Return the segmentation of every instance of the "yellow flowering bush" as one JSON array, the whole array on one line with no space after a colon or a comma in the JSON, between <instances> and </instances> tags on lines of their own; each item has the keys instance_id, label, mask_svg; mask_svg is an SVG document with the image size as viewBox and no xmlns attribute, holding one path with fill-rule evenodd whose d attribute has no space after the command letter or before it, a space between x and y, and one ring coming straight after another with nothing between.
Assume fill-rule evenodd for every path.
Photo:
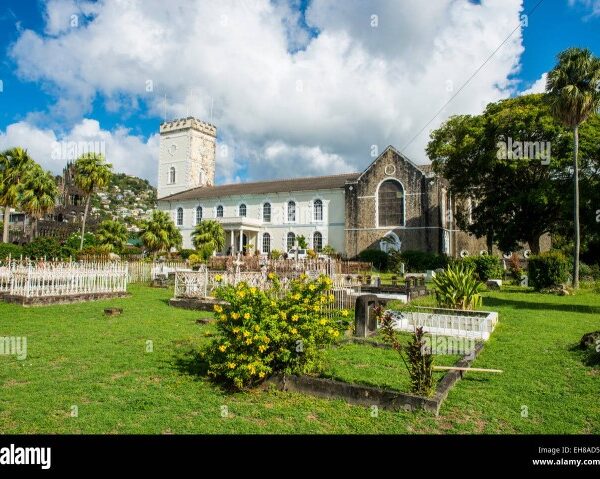
<instances>
[{"instance_id":1,"label":"yellow flowering bush","mask_svg":"<svg viewBox=\"0 0 600 479\"><path fill-rule=\"evenodd\" d=\"M329 294L332 284L330 279L324 275L312 281L305 275L291 282L284 293L277 276L271 272L268 276L270 287L263 291L243 283L236 285L223 285L215 290L215 296L224 301L225 305L216 305L214 309L218 334L206 351L209 367L208 374L222 384L237 389L242 389L256 385L274 373L300 374L314 372L319 369L323 347L339 338L345 324L330 319L333 296Z\"/></svg>"}]
</instances>

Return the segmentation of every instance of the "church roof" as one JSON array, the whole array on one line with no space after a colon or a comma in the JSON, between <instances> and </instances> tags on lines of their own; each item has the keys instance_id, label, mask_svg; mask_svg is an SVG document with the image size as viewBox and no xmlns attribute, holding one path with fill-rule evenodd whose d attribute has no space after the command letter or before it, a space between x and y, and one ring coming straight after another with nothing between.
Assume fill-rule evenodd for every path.
<instances>
[{"instance_id":1,"label":"church roof","mask_svg":"<svg viewBox=\"0 0 600 479\"><path fill-rule=\"evenodd\" d=\"M316 190L344 188L346 181L355 181L360 175L360 173L348 173L335 175L262 181L199 187L190 189L185 191L161 198L159 200L173 201L192 200L244 195Z\"/></svg>"}]
</instances>

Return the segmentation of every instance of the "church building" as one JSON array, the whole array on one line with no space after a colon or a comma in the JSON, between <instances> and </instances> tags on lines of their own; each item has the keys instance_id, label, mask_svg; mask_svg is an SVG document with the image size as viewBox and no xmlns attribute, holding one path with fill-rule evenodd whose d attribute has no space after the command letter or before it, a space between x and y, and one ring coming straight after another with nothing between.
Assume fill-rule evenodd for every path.
<instances>
[{"instance_id":1,"label":"church building","mask_svg":"<svg viewBox=\"0 0 600 479\"><path fill-rule=\"evenodd\" d=\"M328 244L345 258L353 258L365 249L398 250L417 250L451 255L478 254L485 249L485 243L456 228L454 217L456 205L448 191L446 180L435 175L429 165L417 165L390 145L367 165L364 171L317 177L282 179L231 184L215 185L216 141L217 131L214 125L189 117L160 124L160 146L158 176L158 208L169 212L182 234L184 248L192 248L191 232L198 223L208 218L221 223L225 231L226 243L222 253L246 250L252 253L268 254L275 249L285 253L294 247L298 236L304 236L310 248L318 252Z\"/></svg>"}]
</instances>

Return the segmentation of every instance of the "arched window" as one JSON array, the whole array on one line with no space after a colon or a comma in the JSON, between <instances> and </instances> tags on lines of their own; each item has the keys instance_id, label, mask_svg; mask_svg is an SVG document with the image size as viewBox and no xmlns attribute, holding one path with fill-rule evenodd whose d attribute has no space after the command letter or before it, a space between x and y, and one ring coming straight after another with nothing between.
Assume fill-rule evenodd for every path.
<instances>
[{"instance_id":1,"label":"arched window","mask_svg":"<svg viewBox=\"0 0 600 479\"><path fill-rule=\"evenodd\" d=\"M170 184L174 184L176 181L176 172L175 167L170 167L169 172L168 183Z\"/></svg>"},{"instance_id":2,"label":"arched window","mask_svg":"<svg viewBox=\"0 0 600 479\"><path fill-rule=\"evenodd\" d=\"M288 251L294 248L295 244L296 237L294 233L293 232L289 232L287 235L287 249Z\"/></svg>"},{"instance_id":3,"label":"arched window","mask_svg":"<svg viewBox=\"0 0 600 479\"><path fill-rule=\"evenodd\" d=\"M198 206L196 209L196 224L200 224L202 220L203 212L203 210L201 206Z\"/></svg>"},{"instance_id":4,"label":"arched window","mask_svg":"<svg viewBox=\"0 0 600 479\"><path fill-rule=\"evenodd\" d=\"M269 233L265 233L263 234L262 247L262 252L265 254L269 254L271 250L271 238Z\"/></svg>"},{"instance_id":5,"label":"arched window","mask_svg":"<svg viewBox=\"0 0 600 479\"><path fill-rule=\"evenodd\" d=\"M322 221L323 219L323 204L322 200L318 199L314 201L314 220L317 221Z\"/></svg>"},{"instance_id":6,"label":"arched window","mask_svg":"<svg viewBox=\"0 0 600 479\"><path fill-rule=\"evenodd\" d=\"M176 218L177 226L182 226L183 224L183 208L179 207L177 210Z\"/></svg>"},{"instance_id":7,"label":"arched window","mask_svg":"<svg viewBox=\"0 0 600 479\"><path fill-rule=\"evenodd\" d=\"M288 209L287 214L288 218L288 222L295 222L296 220L296 203L293 201L289 201L288 204Z\"/></svg>"},{"instance_id":8,"label":"arched window","mask_svg":"<svg viewBox=\"0 0 600 479\"><path fill-rule=\"evenodd\" d=\"M319 252L321 252L323 247L323 240L322 233L316 231L313 235L313 247L314 251Z\"/></svg>"},{"instance_id":9,"label":"arched window","mask_svg":"<svg viewBox=\"0 0 600 479\"><path fill-rule=\"evenodd\" d=\"M378 226L400 226L404 225L404 194L402 186L398 181L392 180L386 180L380 185L378 193Z\"/></svg>"},{"instance_id":10,"label":"arched window","mask_svg":"<svg viewBox=\"0 0 600 479\"><path fill-rule=\"evenodd\" d=\"M240 204L239 207L239 216L242 217L246 217L247 212L247 208L245 204Z\"/></svg>"},{"instance_id":11,"label":"arched window","mask_svg":"<svg viewBox=\"0 0 600 479\"><path fill-rule=\"evenodd\" d=\"M216 209L216 217L221 218L223 217L223 207L222 205L218 205Z\"/></svg>"},{"instance_id":12,"label":"arched window","mask_svg":"<svg viewBox=\"0 0 600 479\"><path fill-rule=\"evenodd\" d=\"M263 208L263 221L266 222L271 222L271 204L267 202L268 203L264 203Z\"/></svg>"}]
</instances>

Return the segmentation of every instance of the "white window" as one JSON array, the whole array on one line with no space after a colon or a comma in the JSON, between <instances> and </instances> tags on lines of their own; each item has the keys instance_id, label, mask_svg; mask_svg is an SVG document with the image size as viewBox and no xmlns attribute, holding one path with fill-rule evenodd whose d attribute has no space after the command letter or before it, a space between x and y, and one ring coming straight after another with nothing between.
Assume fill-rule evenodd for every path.
<instances>
[{"instance_id":1,"label":"white window","mask_svg":"<svg viewBox=\"0 0 600 479\"><path fill-rule=\"evenodd\" d=\"M202 220L203 212L203 210L201 206L198 206L196 209L196 224L200 224Z\"/></svg>"},{"instance_id":2,"label":"white window","mask_svg":"<svg viewBox=\"0 0 600 479\"><path fill-rule=\"evenodd\" d=\"M288 251L294 248L295 244L296 237L294 233L293 232L289 232L287 235L287 249Z\"/></svg>"},{"instance_id":3,"label":"white window","mask_svg":"<svg viewBox=\"0 0 600 479\"><path fill-rule=\"evenodd\" d=\"M267 202L268 203L264 203L263 208L263 221L266 222L271 222L271 204Z\"/></svg>"},{"instance_id":4,"label":"white window","mask_svg":"<svg viewBox=\"0 0 600 479\"><path fill-rule=\"evenodd\" d=\"M168 180L168 184L175 184L176 180L176 172L175 167L170 167L169 172Z\"/></svg>"},{"instance_id":5,"label":"white window","mask_svg":"<svg viewBox=\"0 0 600 479\"><path fill-rule=\"evenodd\" d=\"M177 226L183 226L183 207L182 209L181 207L177 209L176 218Z\"/></svg>"},{"instance_id":6,"label":"white window","mask_svg":"<svg viewBox=\"0 0 600 479\"><path fill-rule=\"evenodd\" d=\"M245 204L241 204L239 207L239 216L242 217L246 217L247 212L247 208Z\"/></svg>"},{"instance_id":7,"label":"white window","mask_svg":"<svg viewBox=\"0 0 600 479\"><path fill-rule=\"evenodd\" d=\"M319 252L321 252L323 248L323 240L322 233L316 231L313 235L313 247L314 251Z\"/></svg>"},{"instance_id":8,"label":"white window","mask_svg":"<svg viewBox=\"0 0 600 479\"><path fill-rule=\"evenodd\" d=\"M265 254L269 254L271 250L271 238L269 233L264 233L263 235L262 248L262 252Z\"/></svg>"},{"instance_id":9,"label":"white window","mask_svg":"<svg viewBox=\"0 0 600 479\"><path fill-rule=\"evenodd\" d=\"M224 211L223 207L222 205L218 205L216 209L216 217L221 218L223 217Z\"/></svg>"},{"instance_id":10,"label":"white window","mask_svg":"<svg viewBox=\"0 0 600 479\"><path fill-rule=\"evenodd\" d=\"M314 201L314 220L317 221L322 221L323 219L323 204L322 200L318 199Z\"/></svg>"},{"instance_id":11,"label":"white window","mask_svg":"<svg viewBox=\"0 0 600 479\"><path fill-rule=\"evenodd\" d=\"M287 212L288 222L295 222L296 220L296 203L293 201L289 201L288 204L288 210Z\"/></svg>"}]
</instances>

